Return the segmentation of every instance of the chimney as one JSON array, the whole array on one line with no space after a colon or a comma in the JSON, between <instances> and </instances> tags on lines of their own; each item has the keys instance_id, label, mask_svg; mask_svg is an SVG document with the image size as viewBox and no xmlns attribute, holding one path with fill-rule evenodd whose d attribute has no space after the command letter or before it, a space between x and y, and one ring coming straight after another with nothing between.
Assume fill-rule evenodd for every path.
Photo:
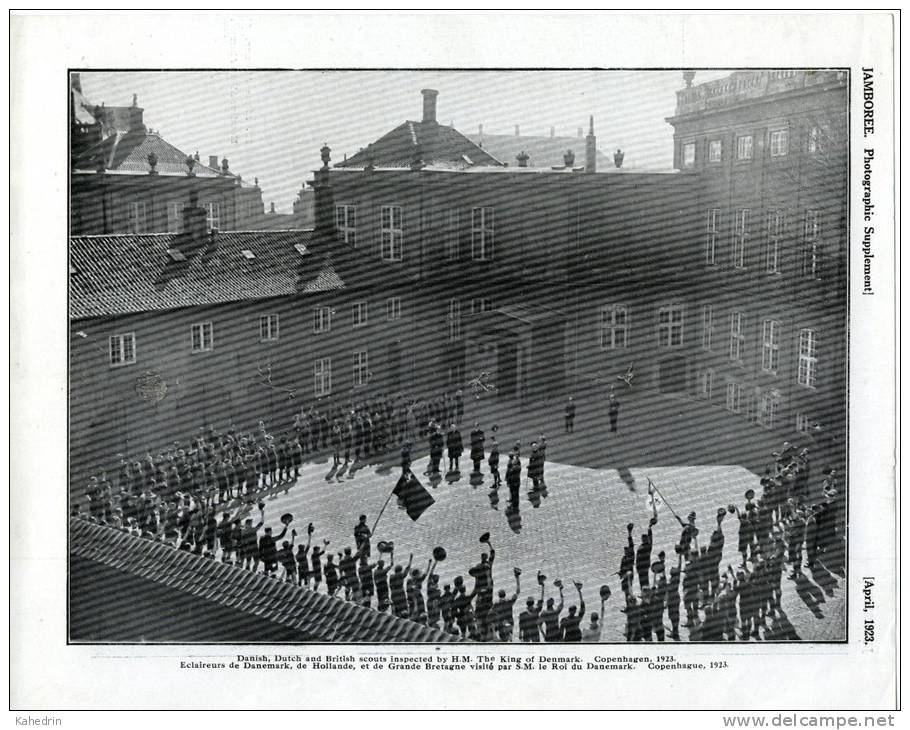
<instances>
[{"instance_id":1,"label":"chimney","mask_svg":"<svg viewBox=\"0 0 910 730\"><path fill-rule=\"evenodd\" d=\"M189 198L189 202L183 210L183 232L176 237L175 248L179 249L185 256L189 256L208 242L207 217L207 212L205 208L199 207L198 200L198 195L197 191L191 191Z\"/></svg>"},{"instance_id":2,"label":"chimney","mask_svg":"<svg viewBox=\"0 0 910 730\"><path fill-rule=\"evenodd\" d=\"M552 126L550 128L550 138L554 138L555 136L555 128L556 127Z\"/></svg>"},{"instance_id":3,"label":"chimney","mask_svg":"<svg viewBox=\"0 0 910 730\"><path fill-rule=\"evenodd\" d=\"M272 202L270 204L270 212L271 214L275 214L276 212L275 208L275 204L276 203Z\"/></svg>"},{"instance_id":4,"label":"chimney","mask_svg":"<svg viewBox=\"0 0 910 730\"><path fill-rule=\"evenodd\" d=\"M571 149L566 151L564 155L564 163L566 167L571 169L574 165L575 159L574 153Z\"/></svg>"},{"instance_id":5,"label":"chimney","mask_svg":"<svg viewBox=\"0 0 910 730\"><path fill-rule=\"evenodd\" d=\"M516 137L520 136L520 129L519 125L515 125L515 135Z\"/></svg>"},{"instance_id":6,"label":"chimney","mask_svg":"<svg viewBox=\"0 0 910 730\"><path fill-rule=\"evenodd\" d=\"M421 93L423 97L423 117L422 121L425 123L436 123L436 100L439 92L437 90L429 89L423 89Z\"/></svg>"},{"instance_id":7,"label":"chimney","mask_svg":"<svg viewBox=\"0 0 910 730\"><path fill-rule=\"evenodd\" d=\"M517 155L518 167L523 168L528 167L529 156L523 150Z\"/></svg>"},{"instance_id":8,"label":"chimney","mask_svg":"<svg viewBox=\"0 0 910 730\"><path fill-rule=\"evenodd\" d=\"M586 138L585 149L586 153L585 158L585 171L589 173L596 173L596 138L594 134L593 114L590 118L589 132Z\"/></svg>"},{"instance_id":9,"label":"chimney","mask_svg":"<svg viewBox=\"0 0 910 730\"><path fill-rule=\"evenodd\" d=\"M217 155L209 155L209 159L208 166L215 170L219 170L219 163Z\"/></svg>"},{"instance_id":10,"label":"chimney","mask_svg":"<svg viewBox=\"0 0 910 730\"><path fill-rule=\"evenodd\" d=\"M624 158L624 153L622 149L617 149L614 153L613 157L615 166L617 169L622 167L622 165Z\"/></svg>"}]
</instances>

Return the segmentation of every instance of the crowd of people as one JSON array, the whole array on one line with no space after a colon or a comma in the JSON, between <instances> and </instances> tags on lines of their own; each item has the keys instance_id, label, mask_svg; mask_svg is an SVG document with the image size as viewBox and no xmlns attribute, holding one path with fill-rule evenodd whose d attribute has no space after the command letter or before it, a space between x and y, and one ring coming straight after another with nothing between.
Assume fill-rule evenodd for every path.
<instances>
[{"instance_id":1,"label":"crowd of people","mask_svg":"<svg viewBox=\"0 0 910 730\"><path fill-rule=\"evenodd\" d=\"M691 640L709 641L771 639L781 634L780 623L785 617L781 605L783 575L794 581L804 580L802 569L815 570L823 558L835 567L842 558L844 531L844 504L835 469L826 468L820 494L813 494L810 483L810 450L797 450L786 441L761 479L761 494L757 499L754 489L746 490L743 508L732 504L718 508L712 533L700 543L696 512L689 513L685 521L674 515L682 531L670 561L663 550L653 557L654 531L658 524L657 507L636 547L631 522L627 527L628 536L618 572L625 601L626 641L649 641L680 640L680 625L683 618ZM725 538L723 524L726 517L737 518L737 549L742 561L722 567Z\"/></svg>"},{"instance_id":2,"label":"crowd of people","mask_svg":"<svg viewBox=\"0 0 910 730\"><path fill-rule=\"evenodd\" d=\"M295 414L292 430L274 438L261 422L254 432L200 430L187 446L177 443L155 454L132 460L121 455L113 483L103 469L89 480L85 504L73 502L73 514L244 569L267 575L475 641L571 642L600 640L602 611L610 593L608 586L600 587L601 611L587 614L581 583L574 583L578 601L565 610L564 586L558 579L553 584L559 595L546 597L547 580L538 572L539 596L529 595L516 623L515 606L521 593L521 569L514 567L515 587L494 587L493 568L497 553L489 545L468 573L440 586L436 556L415 567L413 554L406 561L396 560L393 544L379 543L374 556L372 531L364 514L353 528L351 545L335 551L327 538L318 539L312 522L299 537L290 514L282 515L279 524L266 525L264 490L289 490L299 478L301 465L309 456L331 448L334 467L384 454L400 445L402 475L409 475L415 439L426 438L430 459L425 475L440 479L443 455L447 456L448 475L459 474L464 444L458 425L465 412L460 390L432 399L379 398L339 412L311 409ZM718 509L710 537L700 539L694 511L684 520L673 514L682 530L670 560L663 549L654 556L655 531L659 526L657 506L636 547L631 522L618 574L623 596L627 641L681 640L680 627L689 628L689 640L717 641L768 637L781 610L782 578L787 567L792 580L843 545L844 505L835 470L826 470L820 495L811 490L809 450L798 451L786 442L761 480L761 496L749 489L744 505ZM493 425L490 440L476 422L467 440L475 477L487 462L494 492L501 487L499 428ZM533 493L545 492L546 438L542 435L530 447L525 475ZM523 472L520 441L508 450L505 478L512 508L517 511ZM723 568L724 521L738 520L737 547L742 562ZM574 430L575 405L571 398L566 408L566 431ZM614 406L611 398L611 426L615 428Z\"/></svg>"}]
</instances>

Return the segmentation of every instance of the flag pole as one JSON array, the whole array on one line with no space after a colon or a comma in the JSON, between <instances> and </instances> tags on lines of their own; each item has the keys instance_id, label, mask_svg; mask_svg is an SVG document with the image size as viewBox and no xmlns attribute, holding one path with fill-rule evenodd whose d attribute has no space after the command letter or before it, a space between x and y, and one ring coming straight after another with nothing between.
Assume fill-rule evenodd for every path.
<instances>
[{"instance_id":1,"label":"flag pole","mask_svg":"<svg viewBox=\"0 0 910 730\"><path fill-rule=\"evenodd\" d=\"M649 486L653 488L661 498L670 510L674 517L678 520L680 519L670 504L662 494L657 487L650 478L647 478Z\"/></svg>"},{"instance_id":2,"label":"flag pole","mask_svg":"<svg viewBox=\"0 0 910 730\"><path fill-rule=\"evenodd\" d=\"M371 537L373 537L377 526L380 519L395 492L393 488L378 515L371 530Z\"/></svg>"}]
</instances>

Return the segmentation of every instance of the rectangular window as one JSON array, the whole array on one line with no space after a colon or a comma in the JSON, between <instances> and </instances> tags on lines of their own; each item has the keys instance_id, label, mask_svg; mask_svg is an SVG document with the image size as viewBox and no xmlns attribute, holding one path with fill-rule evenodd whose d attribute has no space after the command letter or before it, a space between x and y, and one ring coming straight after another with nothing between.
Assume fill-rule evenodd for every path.
<instances>
[{"instance_id":1,"label":"rectangular window","mask_svg":"<svg viewBox=\"0 0 910 730\"><path fill-rule=\"evenodd\" d=\"M445 216L445 235L446 257L448 261L457 261L460 256L459 225L459 216L457 210L447 210Z\"/></svg>"},{"instance_id":2,"label":"rectangular window","mask_svg":"<svg viewBox=\"0 0 910 730\"><path fill-rule=\"evenodd\" d=\"M321 397L331 395L332 386L331 365L332 365L331 358L322 358L314 361L314 393L315 397Z\"/></svg>"},{"instance_id":3,"label":"rectangular window","mask_svg":"<svg viewBox=\"0 0 910 730\"><path fill-rule=\"evenodd\" d=\"M779 273L779 259L780 249L784 228L784 212L781 210L767 212L766 230L765 272L771 274Z\"/></svg>"},{"instance_id":4,"label":"rectangular window","mask_svg":"<svg viewBox=\"0 0 910 730\"><path fill-rule=\"evenodd\" d=\"M346 205L337 205L335 209L336 215L336 231L338 235L338 240L352 247L357 247L356 226L356 206L344 204Z\"/></svg>"},{"instance_id":5,"label":"rectangular window","mask_svg":"<svg viewBox=\"0 0 910 730\"><path fill-rule=\"evenodd\" d=\"M745 268L745 251L747 246L748 234L748 229L749 209L740 209L734 212L734 216L732 236L732 263L735 268Z\"/></svg>"},{"instance_id":6,"label":"rectangular window","mask_svg":"<svg viewBox=\"0 0 910 730\"><path fill-rule=\"evenodd\" d=\"M717 228L719 213L719 209L711 209L707 211L706 222L706 236L705 259L707 265L714 265L716 262L716 250Z\"/></svg>"},{"instance_id":7,"label":"rectangular window","mask_svg":"<svg viewBox=\"0 0 910 730\"><path fill-rule=\"evenodd\" d=\"M796 431L805 434L810 432L813 426L813 423L809 416L803 412L797 412L796 417Z\"/></svg>"},{"instance_id":8,"label":"rectangular window","mask_svg":"<svg viewBox=\"0 0 910 730\"><path fill-rule=\"evenodd\" d=\"M829 125L824 123L809 127L807 134L807 151L809 155L816 156L823 156L827 152L830 135L830 129Z\"/></svg>"},{"instance_id":9,"label":"rectangular window","mask_svg":"<svg viewBox=\"0 0 910 730\"><path fill-rule=\"evenodd\" d=\"M128 205L129 220L128 225L128 232L136 234L145 233L147 229L146 220L146 204L143 202L130 202Z\"/></svg>"},{"instance_id":10,"label":"rectangular window","mask_svg":"<svg viewBox=\"0 0 910 730\"><path fill-rule=\"evenodd\" d=\"M741 411L741 384L735 381L731 380L727 382L726 395L726 409L731 412L738 413Z\"/></svg>"},{"instance_id":11,"label":"rectangular window","mask_svg":"<svg viewBox=\"0 0 910 730\"><path fill-rule=\"evenodd\" d=\"M314 308L314 333L321 333L331 331L331 308L326 306L327 307L318 307Z\"/></svg>"},{"instance_id":12,"label":"rectangular window","mask_svg":"<svg viewBox=\"0 0 910 730\"><path fill-rule=\"evenodd\" d=\"M353 302L352 310L353 327L360 327L366 325L368 321L368 303L364 301Z\"/></svg>"},{"instance_id":13,"label":"rectangular window","mask_svg":"<svg viewBox=\"0 0 910 730\"><path fill-rule=\"evenodd\" d=\"M744 339L742 324L742 312L732 312L730 318L729 360L742 363L742 355Z\"/></svg>"},{"instance_id":14,"label":"rectangular window","mask_svg":"<svg viewBox=\"0 0 910 730\"><path fill-rule=\"evenodd\" d=\"M368 358L368 350L353 352L353 383L354 387L361 387L369 383Z\"/></svg>"},{"instance_id":15,"label":"rectangular window","mask_svg":"<svg viewBox=\"0 0 910 730\"><path fill-rule=\"evenodd\" d=\"M762 357L762 370L771 373L776 373L778 368L779 360L779 350L780 322L775 320L767 319L763 322L762 340L763 344Z\"/></svg>"},{"instance_id":16,"label":"rectangular window","mask_svg":"<svg viewBox=\"0 0 910 730\"><path fill-rule=\"evenodd\" d=\"M386 300L387 308L387 320L396 320L401 318L401 301L400 297L391 297Z\"/></svg>"},{"instance_id":17,"label":"rectangular window","mask_svg":"<svg viewBox=\"0 0 910 730\"><path fill-rule=\"evenodd\" d=\"M804 277L811 278L818 278L820 271L820 232L819 215L817 210L810 209L805 212L803 239L803 261L802 272Z\"/></svg>"},{"instance_id":18,"label":"rectangular window","mask_svg":"<svg viewBox=\"0 0 910 730\"><path fill-rule=\"evenodd\" d=\"M770 133L770 153L772 157L780 157L788 155L788 148L789 132L785 128L784 130L775 130Z\"/></svg>"},{"instance_id":19,"label":"rectangular window","mask_svg":"<svg viewBox=\"0 0 910 730\"><path fill-rule=\"evenodd\" d=\"M816 331L808 329L803 329L799 331L798 354L798 383L801 385L814 388L816 386L817 364L817 350Z\"/></svg>"},{"instance_id":20,"label":"rectangular window","mask_svg":"<svg viewBox=\"0 0 910 730\"><path fill-rule=\"evenodd\" d=\"M271 341L279 339L279 314L269 314L260 316L260 341Z\"/></svg>"},{"instance_id":21,"label":"rectangular window","mask_svg":"<svg viewBox=\"0 0 910 730\"><path fill-rule=\"evenodd\" d=\"M134 333L126 333L124 334L111 336L109 339L110 367L117 367L136 363L135 342L135 337Z\"/></svg>"},{"instance_id":22,"label":"rectangular window","mask_svg":"<svg viewBox=\"0 0 910 730\"><path fill-rule=\"evenodd\" d=\"M192 352L195 353L213 350L213 326L211 322L204 322L191 325L191 332Z\"/></svg>"},{"instance_id":23,"label":"rectangular window","mask_svg":"<svg viewBox=\"0 0 910 730\"><path fill-rule=\"evenodd\" d=\"M494 254L494 209L490 207L472 208L472 261L488 261L493 260Z\"/></svg>"},{"instance_id":24,"label":"rectangular window","mask_svg":"<svg viewBox=\"0 0 910 730\"><path fill-rule=\"evenodd\" d=\"M381 228L381 259L387 261L402 261L403 251L403 241L402 210L400 206L382 206L380 214Z\"/></svg>"},{"instance_id":25,"label":"rectangular window","mask_svg":"<svg viewBox=\"0 0 910 730\"><path fill-rule=\"evenodd\" d=\"M491 299L487 298L472 298L470 301L470 311L471 315L475 315L490 311L493 309L493 304Z\"/></svg>"},{"instance_id":26,"label":"rectangular window","mask_svg":"<svg viewBox=\"0 0 910 730\"><path fill-rule=\"evenodd\" d=\"M206 202L207 218L207 228L210 233L213 230L220 230L221 226L221 206L219 202Z\"/></svg>"},{"instance_id":27,"label":"rectangular window","mask_svg":"<svg viewBox=\"0 0 910 730\"><path fill-rule=\"evenodd\" d=\"M708 161L715 164L722 162L722 140L711 140L709 143L709 156Z\"/></svg>"},{"instance_id":28,"label":"rectangular window","mask_svg":"<svg viewBox=\"0 0 910 730\"><path fill-rule=\"evenodd\" d=\"M602 350L615 349L623 349L628 347L629 321L628 308L624 305L614 305L601 308L601 320L600 345Z\"/></svg>"},{"instance_id":29,"label":"rectangular window","mask_svg":"<svg viewBox=\"0 0 910 730\"><path fill-rule=\"evenodd\" d=\"M713 342L714 322L715 315L714 310L714 305L706 304L702 306L702 349L711 351Z\"/></svg>"},{"instance_id":30,"label":"rectangular window","mask_svg":"<svg viewBox=\"0 0 910 730\"><path fill-rule=\"evenodd\" d=\"M459 299L450 299L448 306L447 322L448 340L451 342L457 341L461 339L461 308Z\"/></svg>"},{"instance_id":31,"label":"rectangular window","mask_svg":"<svg viewBox=\"0 0 910 730\"><path fill-rule=\"evenodd\" d=\"M694 167L695 163L695 150L696 146L694 142L683 144L683 167L689 169Z\"/></svg>"},{"instance_id":32,"label":"rectangular window","mask_svg":"<svg viewBox=\"0 0 910 730\"><path fill-rule=\"evenodd\" d=\"M663 347L680 347L683 342L683 309L681 305L669 305L659 309L658 314L658 346Z\"/></svg>"},{"instance_id":33,"label":"rectangular window","mask_svg":"<svg viewBox=\"0 0 910 730\"><path fill-rule=\"evenodd\" d=\"M737 150L737 160L744 161L751 160L753 156L753 139L752 135L743 135L736 138Z\"/></svg>"},{"instance_id":34,"label":"rectangular window","mask_svg":"<svg viewBox=\"0 0 910 730\"><path fill-rule=\"evenodd\" d=\"M757 418L758 424L769 430L773 429L779 412L780 397L775 393L771 392L765 392L759 397Z\"/></svg>"},{"instance_id":35,"label":"rectangular window","mask_svg":"<svg viewBox=\"0 0 910 730\"><path fill-rule=\"evenodd\" d=\"M714 369L708 369L702 372L700 387L700 394L701 398L709 400L712 398L715 373Z\"/></svg>"},{"instance_id":36,"label":"rectangular window","mask_svg":"<svg viewBox=\"0 0 910 730\"><path fill-rule=\"evenodd\" d=\"M168 216L167 223L167 233L181 233L183 222L183 202L172 201L167 204L167 212Z\"/></svg>"}]
</instances>

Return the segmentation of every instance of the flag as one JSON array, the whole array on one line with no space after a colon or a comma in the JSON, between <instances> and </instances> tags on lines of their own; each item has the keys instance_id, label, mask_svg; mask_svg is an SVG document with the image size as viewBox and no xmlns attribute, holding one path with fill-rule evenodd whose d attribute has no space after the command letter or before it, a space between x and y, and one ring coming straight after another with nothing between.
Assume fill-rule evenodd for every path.
<instances>
[{"instance_id":1,"label":"flag","mask_svg":"<svg viewBox=\"0 0 910 730\"><path fill-rule=\"evenodd\" d=\"M425 510L431 506L435 501L431 495L423 486L413 474L402 475L392 493L403 502L409 517L414 521L418 520Z\"/></svg>"}]
</instances>

